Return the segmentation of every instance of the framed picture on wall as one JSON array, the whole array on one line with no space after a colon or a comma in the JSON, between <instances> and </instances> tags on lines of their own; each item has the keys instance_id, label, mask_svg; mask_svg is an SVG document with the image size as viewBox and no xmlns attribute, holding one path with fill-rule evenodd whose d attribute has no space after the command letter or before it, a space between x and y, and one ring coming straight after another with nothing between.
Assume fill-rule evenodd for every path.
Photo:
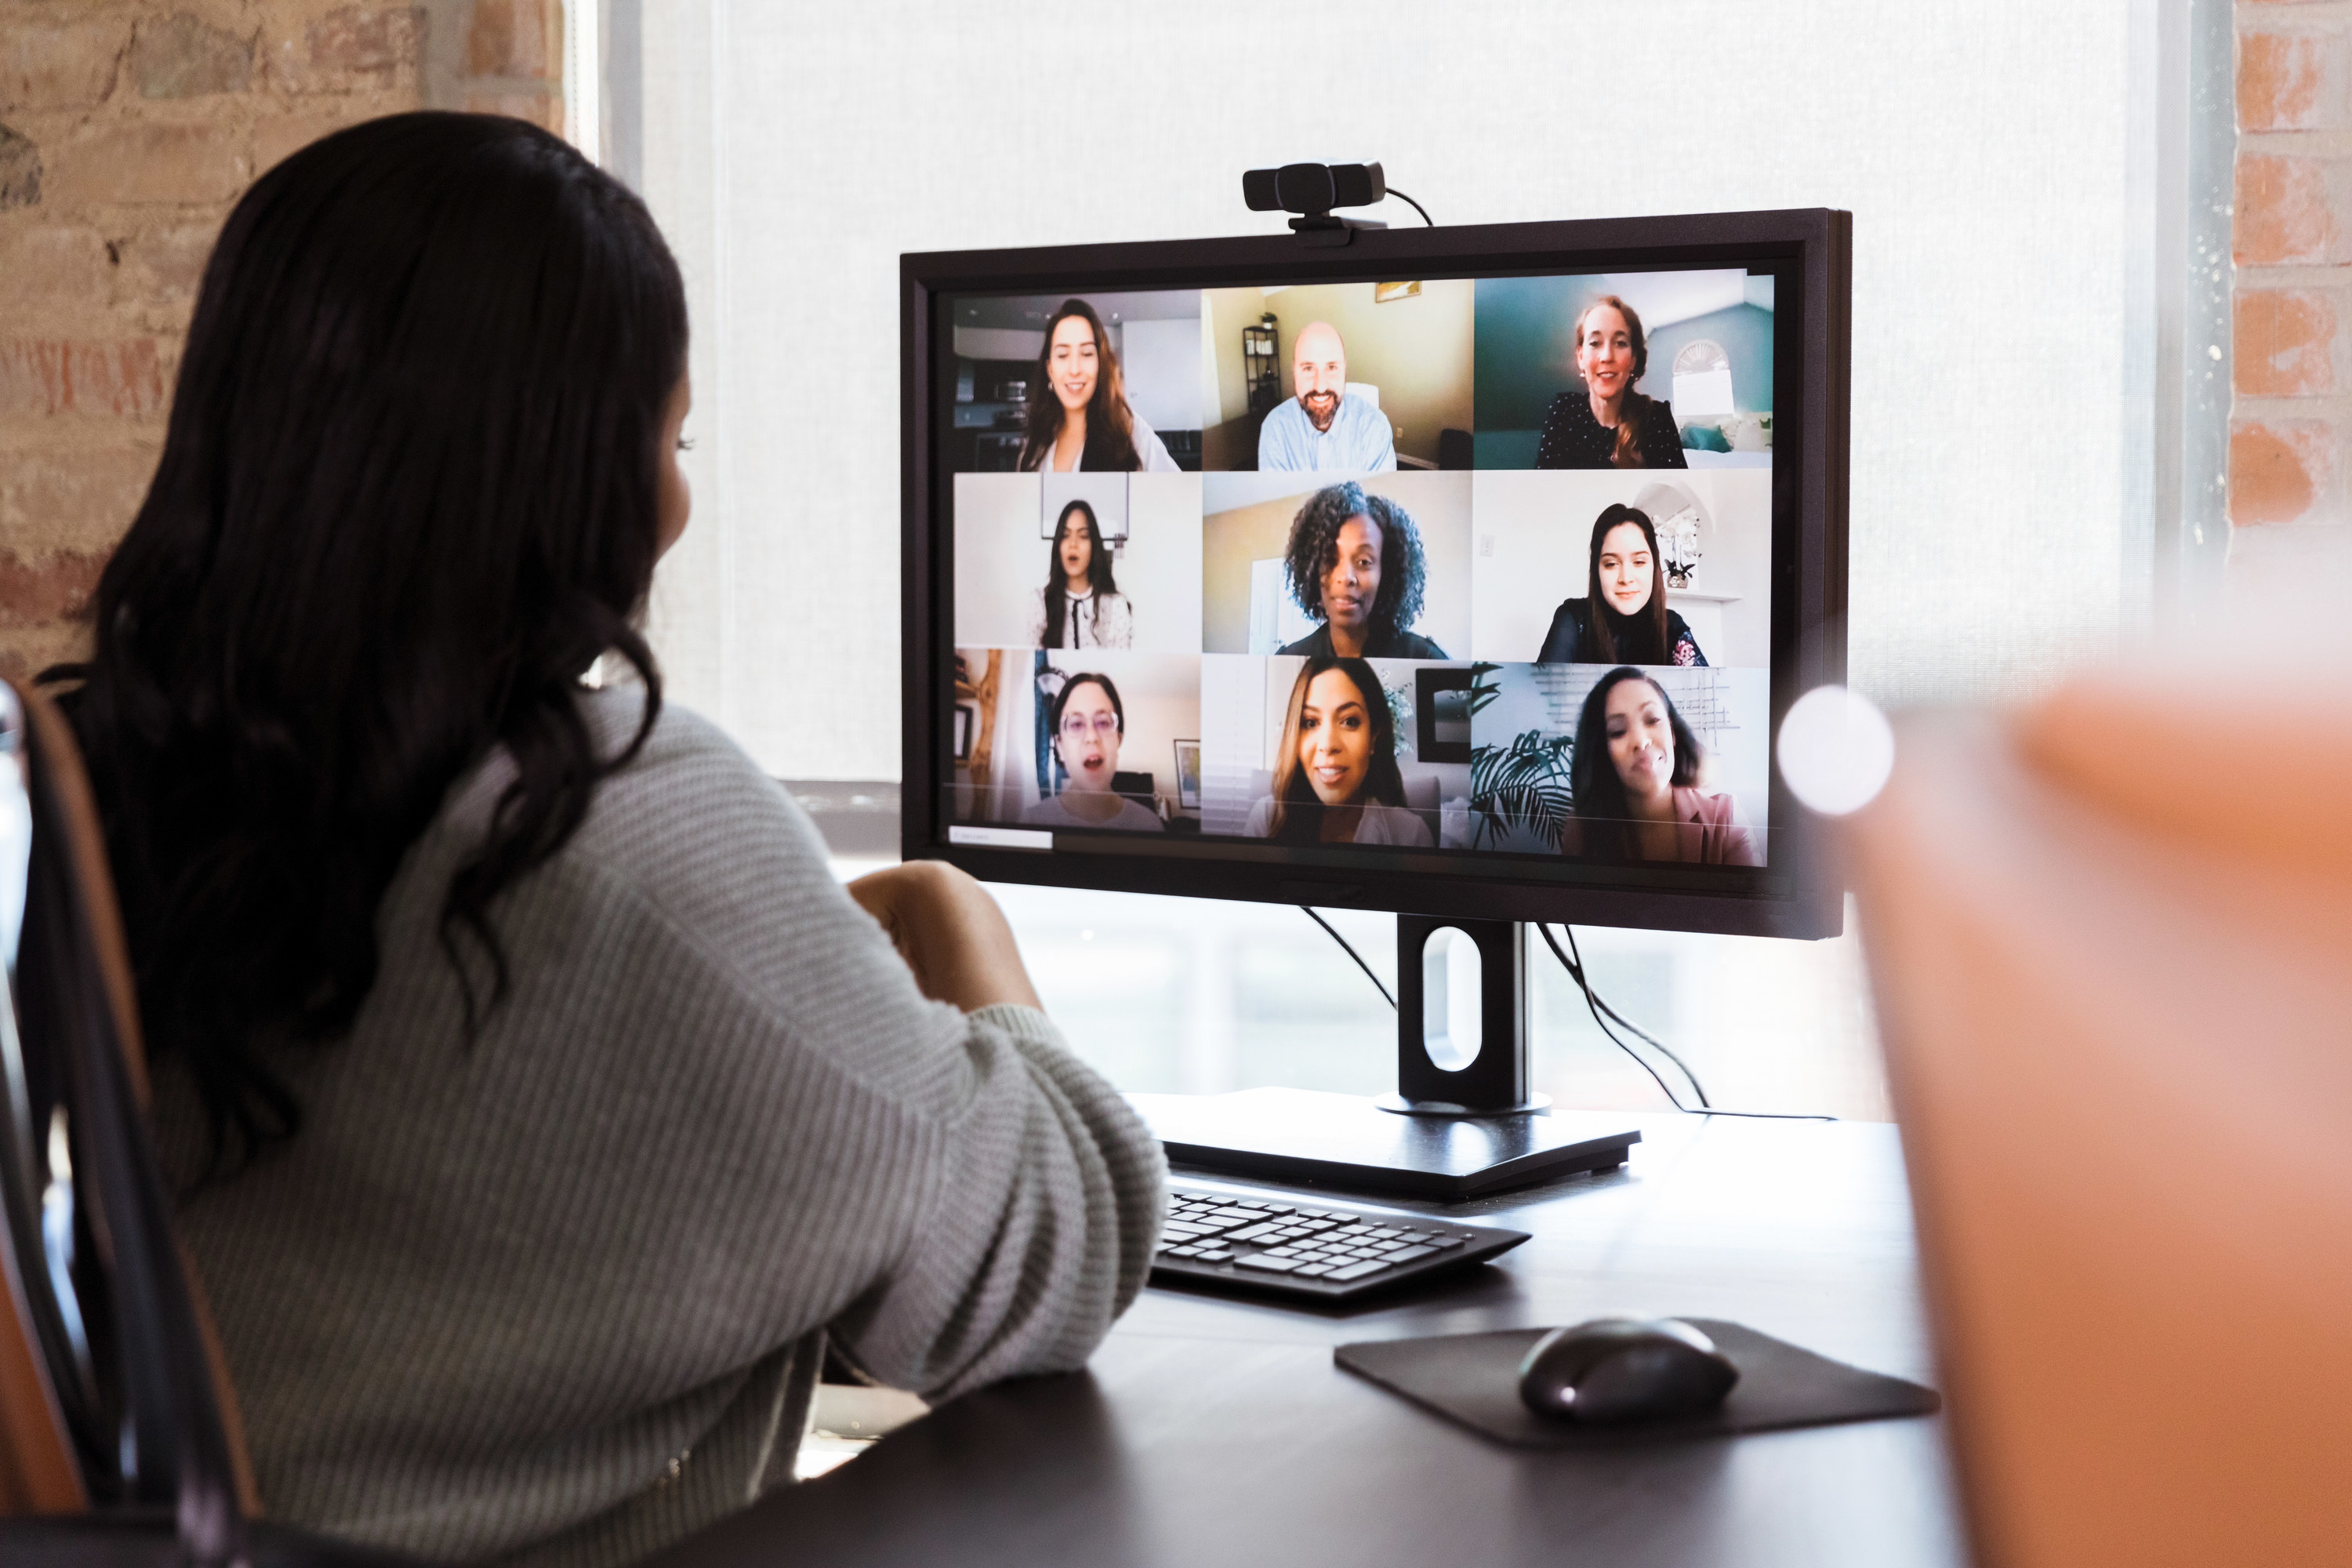
<instances>
[{"instance_id":1,"label":"framed picture on wall","mask_svg":"<svg viewBox=\"0 0 2352 1568\"><path fill-rule=\"evenodd\" d=\"M1465 763L1473 760L1471 736L1471 689L1474 672L1471 668L1423 668L1416 670L1416 738L1418 758L1424 763Z\"/></svg>"},{"instance_id":2,"label":"framed picture on wall","mask_svg":"<svg viewBox=\"0 0 2352 1568\"><path fill-rule=\"evenodd\" d=\"M1179 807L1188 809L1199 809L1202 805L1201 765L1201 741L1178 739L1173 743Z\"/></svg>"}]
</instances>

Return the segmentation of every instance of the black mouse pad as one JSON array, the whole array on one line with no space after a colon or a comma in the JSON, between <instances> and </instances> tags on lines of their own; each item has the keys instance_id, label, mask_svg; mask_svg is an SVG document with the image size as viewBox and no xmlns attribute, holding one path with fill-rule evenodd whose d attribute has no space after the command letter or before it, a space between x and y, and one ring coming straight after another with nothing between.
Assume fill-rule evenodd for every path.
<instances>
[{"instance_id":1,"label":"black mouse pad","mask_svg":"<svg viewBox=\"0 0 2352 1568\"><path fill-rule=\"evenodd\" d=\"M1547 1330L1537 1329L1343 1344L1333 1352L1338 1364L1432 1411L1504 1443L1539 1447L1591 1447L1925 1415L1940 1409L1940 1396L1925 1386L1844 1364L1729 1321L1695 1318L1684 1320L1706 1333L1739 1370L1740 1378L1721 1406L1698 1415L1667 1421L1591 1427L1538 1416L1524 1405L1517 1393L1518 1364Z\"/></svg>"}]
</instances>

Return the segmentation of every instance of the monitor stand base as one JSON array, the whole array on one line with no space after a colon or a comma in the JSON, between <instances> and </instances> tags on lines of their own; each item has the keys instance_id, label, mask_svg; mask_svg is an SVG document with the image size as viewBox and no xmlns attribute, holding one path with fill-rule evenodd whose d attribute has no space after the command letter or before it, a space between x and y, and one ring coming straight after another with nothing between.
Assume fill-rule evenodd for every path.
<instances>
[{"instance_id":1,"label":"monitor stand base","mask_svg":"<svg viewBox=\"0 0 2352 1568\"><path fill-rule=\"evenodd\" d=\"M1532 1092L1523 1101L1496 1108L1467 1106L1454 1102L1409 1100L1400 1093L1393 1091L1376 1097L1373 1102L1378 1108L1392 1114L1454 1118L1543 1113L1552 1105L1551 1096Z\"/></svg>"},{"instance_id":2,"label":"monitor stand base","mask_svg":"<svg viewBox=\"0 0 2352 1568\"><path fill-rule=\"evenodd\" d=\"M1614 1170L1641 1136L1622 1113L1548 1110L1549 1100L1529 1085L1528 929L1517 921L1398 917L1397 1091L1377 1100L1273 1087L1210 1096L1129 1095L1176 1165L1281 1183L1455 1200L1580 1173Z\"/></svg>"},{"instance_id":3,"label":"monitor stand base","mask_svg":"<svg viewBox=\"0 0 2352 1568\"><path fill-rule=\"evenodd\" d=\"M1582 1173L1606 1173L1623 1164L1641 1134L1625 1114L1584 1111L1443 1117L1391 1114L1369 1099L1309 1090L1265 1088L1218 1095L1129 1094L1127 1098L1160 1140L1171 1164L1214 1174L1369 1194L1393 1194L1452 1202Z\"/></svg>"}]
</instances>

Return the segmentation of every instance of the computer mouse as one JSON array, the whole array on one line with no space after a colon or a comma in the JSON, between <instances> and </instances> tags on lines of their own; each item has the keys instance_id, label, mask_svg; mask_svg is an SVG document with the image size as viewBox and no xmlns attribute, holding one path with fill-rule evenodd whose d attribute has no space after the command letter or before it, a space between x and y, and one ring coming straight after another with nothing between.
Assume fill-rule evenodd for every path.
<instances>
[{"instance_id":1,"label":"computer mouse","mask_svg":"<svg viewBox=\"0 0 2352 1568\"><path fill-rule=\"evenodd\" d=\"M1590 1424L1628 1423L1690 1415L1718 1405L1739 1379L1738 1370L1705 1333L1681 1321L1608 1318L1553 1330L1536 1343L1520 1363L1519 1391L1523 1402L1539 1415Z\"/></svg>"}]
</instances>

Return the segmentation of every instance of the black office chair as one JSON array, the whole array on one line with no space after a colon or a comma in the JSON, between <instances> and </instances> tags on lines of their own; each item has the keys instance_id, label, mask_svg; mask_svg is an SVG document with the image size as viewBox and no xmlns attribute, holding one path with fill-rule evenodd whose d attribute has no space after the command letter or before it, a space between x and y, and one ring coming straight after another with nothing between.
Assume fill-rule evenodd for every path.
<instances>
[{"instance_id":1,"label":"black office chair","mask_svg":"<svg viewBox=\"0 0 2352 1568\"><path fill-rule=\"evenodd\" d=\"M1448 427L1440 430L1437 466L1442 470L1467 470L1474 467L1474 443L1472 432Z\"/></svg>"},{"instance_id":2,"label":"black office chair","mask_svg":"<svg viewBox=\"0 0 2352 1568\"><path fill-rule=\"evenodd\" d=\"M41 698L0 683L0 1562L16 1568L57 1564L382 1568L412 1561L261 1521L229 1388L195 1282L172 1231L168 1194L144 1117L145 1080L133 986L95 813L68 726Z\"/></svg>"}]
</instances>

